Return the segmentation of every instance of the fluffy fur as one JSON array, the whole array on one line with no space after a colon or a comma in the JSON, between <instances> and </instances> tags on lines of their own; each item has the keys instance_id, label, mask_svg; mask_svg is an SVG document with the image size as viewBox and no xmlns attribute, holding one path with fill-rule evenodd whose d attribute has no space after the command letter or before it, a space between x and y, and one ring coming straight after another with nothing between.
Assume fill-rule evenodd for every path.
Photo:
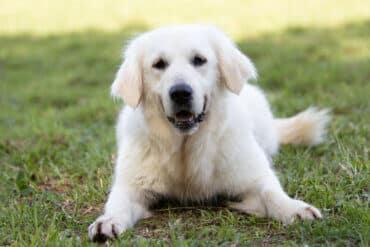
<instances>
[{"instance_id":1,"label":"fluffy fur","mask_svg":"<svg viewBox=\"0 0 370 247\"><path fill-rule=\"evenodd\" d=\"M89 239L96 241L103 241L115 237L132 226L141 218L151 216L148 207L162 195L185 201L201 201L219 194L241 197L241 202L229 203L232 208L261 217L271 217L286 223L291 223L297 215L302 219L313 219L323 217L318 209L302 201L291 198L284 192L271 166L271 156L277 152L279 144L285 143L313 145L322 142L328 120L327 110L319 111L313 108L287 119L274 119L265 96L259 88L246 83L247 80L256 78L257 74L253 63L235 47L232 41L217 29L208 26L188 25L162 28L143 34L132 41L126 48L125 59L112 86L112 94L123 98L127 104L120 113L117 125L118 155L116 163L114 180L104 212L89 228ZM168 90L180 78L194 89L194 111L199 113L205 105L206 119L185 134L177 130L166 118L172 114ZM207 59L207 63L195 68L188 60L195 54L200 54ZM159 71L153 68L153 62L164 57L168 62L167 69Z\"/></svg>"}]
</instances>

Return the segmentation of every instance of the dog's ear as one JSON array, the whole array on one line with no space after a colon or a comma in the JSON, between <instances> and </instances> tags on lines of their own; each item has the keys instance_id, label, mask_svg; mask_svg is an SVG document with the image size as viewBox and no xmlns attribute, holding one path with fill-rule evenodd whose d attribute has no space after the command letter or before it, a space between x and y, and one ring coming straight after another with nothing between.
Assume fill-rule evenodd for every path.
<instances>
[{"instance_id":1,"label":"dog's ear","mask_svg":"<svg viewBox=\"0 0 370 247\"><path fill-rule=\"evenodd\" d=\"M127 47L124 53L124 60L117 73L114 81L111 87L111 93L113 96L120 97L124 100L126 104L133 108L135 108L139 105L141 98L143 90L142 74L142 70L135 40L127 46Z\"/></svg>"},{"instance_id":2,"label":"dog's ear","mask_svg":"<svg viewBox=\"0 0 370 247\"><path fill-rule=\"evenodd\" d=\"M216 52L221 79L225 84L228 89L235 94L239 94L247 80L257 78L257 72L255 67L251 60L242 53L228 37L219 30L213 30L213 35L212 40L214 40L214 44Z\"/></svg>"}]
</instances>

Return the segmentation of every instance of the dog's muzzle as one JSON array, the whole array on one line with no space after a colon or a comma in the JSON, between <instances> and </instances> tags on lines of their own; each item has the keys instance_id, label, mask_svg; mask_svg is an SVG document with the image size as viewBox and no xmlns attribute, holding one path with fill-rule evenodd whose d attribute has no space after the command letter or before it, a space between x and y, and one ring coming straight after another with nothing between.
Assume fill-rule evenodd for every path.
<instances>
[{"instance_id":1,"label":"dog's muzzle","mask_svg":"<svg viewBox=\"0 0 370 247\"><path fill-rule=\"evenodd\" d=\"M176 112L175 117L167 117L170 122L177 128L183 131L186 131L191 129L197 125L195 124L197 124L203 121L205 117L205 113L203 110L199 115L195 116L190 112L185 111L181 111L177 113Z\"/></svg>"},{"instance_id":2,"label":"dog's muzzle","mask_svg":"<svg viewBox=\"0 0 370 247\"><path fill-rule=\"evenodd\" d=\"M197 114L193 113L192 106L193 96L193 92L192 88L188 85L184 83L180 83L175 85L169 90L169 95L173 104L174 117L167 116L168 119L174 126L182 131L186 131L191 129L195 127L199 123L203 121L205 117L205 113L206 105L207 98L205 96L203 109L201 113Z\"/></svg>"}]
</instances>

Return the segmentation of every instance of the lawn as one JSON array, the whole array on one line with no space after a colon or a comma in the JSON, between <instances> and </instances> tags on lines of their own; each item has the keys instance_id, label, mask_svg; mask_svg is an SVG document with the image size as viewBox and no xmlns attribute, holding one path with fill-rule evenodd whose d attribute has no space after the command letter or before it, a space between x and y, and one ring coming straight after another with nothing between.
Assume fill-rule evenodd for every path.
<instances>
[{"instance_id":1,"label":"lawn","mask_svg":"<svg viewBox=\"0 0 370 247\"><path fill-rule=\"evenodd\" d=\"M119 63L122 46L126 40L139 32L168 23L185 22L204 22L217 24L232 36L241 49L255 61L260 77L257 83L265 89L277 116L288 116L313 105L331 108L333 116L326 143L312 148L284 146L274 159L277 172L286 190L291 196L304 199L321 209L325 219L313 222L299 222L286 226L269 219L261 219L230 211L224 207L222 202L213 205L185 206L165 203L155 210L152 218L141 221L117 240L114 245L139 246L198 246L295 245L368 246L370 239L369 183L370 179L369 145L370 135L370 1L279 1L226 1L205 1L195 4L191 1L158 1L154 6L144 1L2 1L0 11L0 246L95 246L87 241L87 228L101 212L109 190L115 153L114 126L116 117L122 103L112 100L109 95L109 87Z\"/></svg>"}]
</instances>

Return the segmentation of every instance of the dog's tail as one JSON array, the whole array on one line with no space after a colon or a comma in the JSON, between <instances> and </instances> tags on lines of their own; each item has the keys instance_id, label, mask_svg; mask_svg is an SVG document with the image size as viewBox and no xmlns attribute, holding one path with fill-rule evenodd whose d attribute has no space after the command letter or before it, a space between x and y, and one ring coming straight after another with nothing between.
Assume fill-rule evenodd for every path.
<instances>
[{"instance_id":1,"label":"dog's tail","mask_svg":"<svg viewBox=\"0 0 370 247\"><path fill-rule=\"evenodd\" d=\"M279 144L285 144L308 145L310 146L318 144L323 141L326 135L326 127L330 119L329 110L327 109L319 110L315 107L311 107L306 110L295 115L289 118L285 118L275 119L275 124L278 130Z\"/></svg>"}]
</instances>

